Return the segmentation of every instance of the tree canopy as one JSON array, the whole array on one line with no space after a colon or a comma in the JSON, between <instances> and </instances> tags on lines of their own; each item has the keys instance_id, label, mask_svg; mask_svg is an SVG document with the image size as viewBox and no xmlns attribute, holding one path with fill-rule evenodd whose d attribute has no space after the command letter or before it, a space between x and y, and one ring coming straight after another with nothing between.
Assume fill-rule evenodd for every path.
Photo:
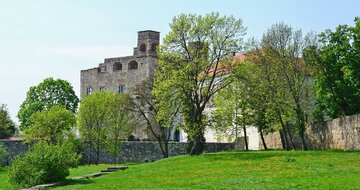
<instances>
[{"instance_id":1,"label":"tree canopy","mask_svg":"<svg viewBox=\"0 0 360 190\"><path fill-rule=\"evenodd\" d=\"M11 119L9 115L9 113L7 109L6 105L2 104L0 106L0 139L9 137L10 136L14 134L15 130L15 125L14 123Z\"/></svg>"},{"instance_id":2,"label":"tree canopy","mask_svg":"<svg viewBox=\"0 0 360 190\"><path fill-rule=\"evenodd\" d=\"M60 105L55 105L48 110L44 110L40 112L34 113L31 118L33 122L33 126L25 130L25 141L29 142L42 140L52 144L61 143L65 140L70 139L75 136L74 135L71 130L74 126L75 128L76 121L74 113L66 109Z\"/></svg>"},{"instance_id":3,"label":"tree canopy","mask_svg":"<svg viewBox=\"0 0 360 190\"><path fill-rule=\"evenodd\" d=\"M79 100L74 91L72 85L68 82L64 80L60 79L47 78L42 82L36 86L31 87L27 93L26 98L22 104L21 103L20 109L17 116L20 122L20 129L26 129L32 126L33 122L31 119L32 115L43 110L49 110L52 106L57 105L63 105L66 109L72 111L74 114L76 111L78 106Z\"/></svg>"},{"instance_id":4,"label":"tree canopy","mask_svg":"<svg viewBox=\"0 0 360 190\"><path fill-rule=\"evenodd\" d=\"M204 109L214 94L229 83L226 76L220 74L230 62L230 58L233 52L241 50L242 40L246 29L242 24L242 19L236 19L232 16L221 16L217 13L211 13L204 16L192 14L181 14L175 17L170 25L170 31L164 39L163 45L160 46L158 68L155 75L155 80L154 89L158 93L170 91L172 97L171 101L176 101L181 107L181 114L185 125L184 129L188 134L188 138L193 145L190 151L192 155L200 154L203 150L205 141L204 134L206 119L204 116Z\"/></svg>"},{"instance_id":5,"label":"tree canopy","mask_svg":"<svg viewBox=\"0 0 360 190\"><path fill-rule=\"evenodd\" d=\"M307 53L309 62L313 64L317 71L315 79L315 89L318 106L318 113L324 110L326 114L333 118L344 115L350 115L360 113L360 30L360 19L358 16L355 20L355 26L340 25L333 31L329 29L320 34L320 39L321 45L318 49L316 46L308 49Z\"/></svg>"},{"instance_id":6,"label":"tree canopy","mask_svg":"<svg viewBox=\"0 0 360 190\"><path fill-rule=\"evenodd\" d=\"M78 113L77 121L81 139L87 144L87 149L89 157L87 162L91 163L91 152L95 149L96 157L95 163L98 164L101 149L104 148L114 155L114 162L116 162L116 157L121 150L120 145L121 141L129 136L132 132L130 108L129 98L127 94L122 94L103 91L104 92L96 92L90 95L87 95L82 99Z\"/></svg>"}]
</instances>

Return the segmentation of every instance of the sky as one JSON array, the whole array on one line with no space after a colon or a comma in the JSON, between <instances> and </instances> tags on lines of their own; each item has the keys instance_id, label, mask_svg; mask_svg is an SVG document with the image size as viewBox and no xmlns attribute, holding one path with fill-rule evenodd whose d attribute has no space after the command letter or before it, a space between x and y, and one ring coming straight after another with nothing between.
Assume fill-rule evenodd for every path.
<instances>
[{"instance_id":1,"label":"sky","mask_svg":"<svg viewBox=\"0 0 360 190\"><path fill-rule=\"evenodd\" d=\"M153 30L161 32L161 39L169 32L169 24L174 16L184 13L189 13L202 15L213 12L218 12L222 15L231 16L242 19L244 24L247 28L247 34L245 38L253 37L260 39L263 33L273 24L283 22L297 29L301 29L304 33L314 31L319 33L327 29L333 30L340 24L354 25L354 18L360 15L360 1L356 0L224 0L135 0L131 1L117 0L0 0L0 104L6 104L13 120L18 123L16 116L21 104L25 99L26 93L31 86L35 86L46 78L50 77L63 79L68 81L72 84L77 95L80 95L80 70L96 67L106 58L132 55L132 51L137 42L137 31L146 30Z\"/></svg>"}]
</instances>

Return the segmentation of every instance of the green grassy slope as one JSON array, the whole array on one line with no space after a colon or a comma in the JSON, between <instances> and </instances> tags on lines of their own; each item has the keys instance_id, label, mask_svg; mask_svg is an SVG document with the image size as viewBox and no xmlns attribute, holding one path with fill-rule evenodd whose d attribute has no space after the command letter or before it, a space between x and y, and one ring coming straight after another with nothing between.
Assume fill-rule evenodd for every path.
<instances>
[{"instance_id":1,"label":"green grassy slope","mask_svg":"<svg viewBox=\"0 0 360 190\"><path fill-rule=\"evenodd\" d=\"M112 166L114 165L109 165L99 164L101 165L80 166L77 168L70 169L70 174L67 178L69 179L76 176L82 176L87 174L96 173L100 172L100 171ZM9 166L0 168L0 190L16 190L17 188L10 184L7 173Z\"/></svg>"},{"instance_id":2,"label":"green grassy slope","mask_svg":"<svg viewBox=\"0 0 360 190\"><path fill-rule=\"evenodd\" d=\"M360 189L360 152L318 151L293 151L289 152L283 151L271 151L267 152L259 151L254 152L225 152L213 154L206 154L194 157L186 156L180 156L162 160L152 163L143 164L132 166L127 170L99 177L94 179L86 180L71 181L66 185L55 188L56 189L152 189Z\"/></svg>"}]
</instances>

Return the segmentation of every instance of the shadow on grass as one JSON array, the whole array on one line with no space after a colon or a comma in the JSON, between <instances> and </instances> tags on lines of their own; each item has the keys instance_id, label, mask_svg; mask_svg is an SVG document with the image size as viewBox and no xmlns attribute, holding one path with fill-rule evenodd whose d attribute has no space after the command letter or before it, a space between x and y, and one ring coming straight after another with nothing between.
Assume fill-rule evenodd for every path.
<instances>
[{"instance_id":1,"label":"shadow on grass","mask_svg":"<svg viewBox=\"0 0 360 190\"><path fill-rule=\"evenodd\" d=\"M74 185L85 185L93 183L93 180L92 180L88 178L89 179L68 179L61 183L53 187L71 186Z\"/></svg>"},{"instance_id":2,"label":"shadow on grass","mask_svg":"<svg viewBox=\"0 0 360 190\"><path fill-rule=\"evenodd\" d=\"M273 151L272 150L268 151L241 151L212 153L202 155L207 159L212 160L222 160L226 159L233 160L262 160L267 158L283 156L300 156L317 154L312 151L281 151L277 150Z\"/></svg>"}]
</instances>

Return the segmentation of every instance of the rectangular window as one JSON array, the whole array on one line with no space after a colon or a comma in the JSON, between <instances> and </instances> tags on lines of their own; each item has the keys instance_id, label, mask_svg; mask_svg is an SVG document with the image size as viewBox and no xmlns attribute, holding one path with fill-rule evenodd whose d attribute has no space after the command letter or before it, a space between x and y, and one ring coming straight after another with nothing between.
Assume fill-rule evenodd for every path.
<instances>
[{"instance_id":1,"label":"rectangular window","mask_svg":"<svg viewBox=\"0 0 360 190\"><path fill-rule=\"evenodd\" d=\"M100 92L105 91L105 87L104 86L100 86L99 90Z\"/></svg>"},{"instance_id":2,"label":"rectangular window","mask_svg":"<svg viewBox=\"0 0 360 190\"><path fill-rule=\"evenodd\" d=\"M120 85L118 89L119 94L120 93L124 93L125 90L123 85Z\"/></svg>"},{"instance_id":3,"label":"rectangular window","mask_svg":"<svg viewBox=\"0 0 360 190\"><path fill-rule=\"evenodd\" d=\"M90 95L92 92L92 88L91 87L87 87L86 90L86 95Z\"/></svg>"}]
</instances>

